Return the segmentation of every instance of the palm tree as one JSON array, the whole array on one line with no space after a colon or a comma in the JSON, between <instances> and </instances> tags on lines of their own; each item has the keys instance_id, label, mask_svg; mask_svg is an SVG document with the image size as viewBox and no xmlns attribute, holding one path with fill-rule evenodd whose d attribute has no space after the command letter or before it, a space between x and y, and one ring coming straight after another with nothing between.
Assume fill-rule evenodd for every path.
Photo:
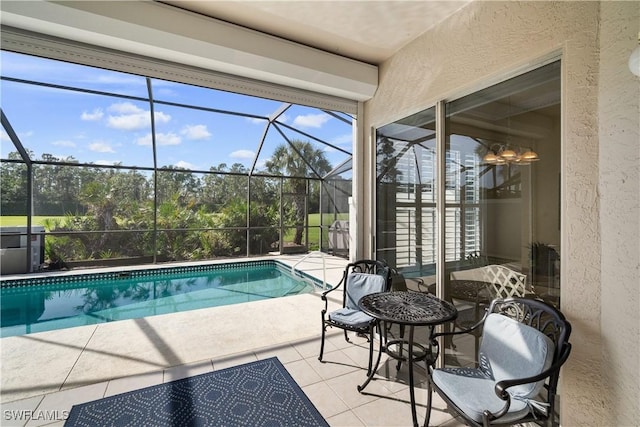
<instances>
[{"instance_id":1,"label":"palm tree","mask_svg":"<svg viewBox=\"0 0 640 427\"><path fill-rule=\"evenodd\" d=\"M305 221L305 201L307 193L305 178L312 177L320 179L331 170L331 166L323 151L315 148L309 141L292 140L276 147L270 160L266 161L266 167L269 173L282 175L288 178L285 182L285 192L293 194L294 211L293 215L296 226L296 231L294 239L294 244L301 245L302 241Z\"/></svg>"}]
</instances>

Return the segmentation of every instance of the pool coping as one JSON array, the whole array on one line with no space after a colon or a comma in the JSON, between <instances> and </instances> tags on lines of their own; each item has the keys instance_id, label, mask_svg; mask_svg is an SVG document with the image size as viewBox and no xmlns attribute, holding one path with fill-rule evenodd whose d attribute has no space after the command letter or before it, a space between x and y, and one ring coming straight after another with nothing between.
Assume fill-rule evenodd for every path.
<instances>
[{"instance_id":1,"label":"pool coping","mask_svg":"<svg viewBox=\"0 0 640 427\"><path fill-rule=\"evenodd\" d=\"M323 281L311 275L288 265L280 259L268 258L237 260L232 261L224 260L197 262L186 262L169 264L102 268L89 271L85 269L81 270L62 271L53 273L49 272L41 272L18 276L0 277L0 288L18 288L30 286L51 285L100 280L106 280L140 278L165 274L183 274L197 272L204 272L220 270L230 270L261 266L275 266L286 271L290 270L294 277L310 282L316 287L323 287Z\"/></svg>"}]
</instances>

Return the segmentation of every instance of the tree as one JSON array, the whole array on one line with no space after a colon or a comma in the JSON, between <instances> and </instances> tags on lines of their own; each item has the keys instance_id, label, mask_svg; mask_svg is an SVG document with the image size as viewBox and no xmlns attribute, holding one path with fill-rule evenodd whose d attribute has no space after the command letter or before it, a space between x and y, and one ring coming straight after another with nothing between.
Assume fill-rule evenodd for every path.
<instances>
[{"instance_id":1,"label":"tree","mask_svg":"<svg viewBox=\"0 0 640 427\"><path fill-rule=\"evenodd\" d=\"M28 209L27 202L27 167L25 163L3 162L0 171L0 196L1 201L0 208L2 215L25 215ZM21 158L18 152L10 152L7 157L12 160L20 160Z\"/></svg>"},{"instance_id":2,"label":"tree","mask_svg":"<svg viewBox=\"0 0 640 427\"><path fill-rule=\"evenodd\" d=\"M203 203L207 207L210 212L219 212L233 200L238 199L245 200L247 192L247 180L248 171L241 163L234 163L230 170L224 162L216 167L214 166L210 168L210 172L224 172L219 174L208 174L204 176L202 193Z\"/></svg>"},{"instance_id":3,"label":"tree","mask_svg":"<svg viewBox=\"0 0 640 427\"><path fill-rule=\"evenodd\" d=\"M285 144L279 145L275 150L270 160L266 162L267 170L273 174L279 174L287 177L284 184L284 190L293 196L293 218L296 228L294 243L298 245L302 244L304 226L306 222L305 213L305 207L307 194L306 177L314 176L320 178L332 169L322 150L315 148L309 141L293 140Z\"/></svg>"}]
</instances>

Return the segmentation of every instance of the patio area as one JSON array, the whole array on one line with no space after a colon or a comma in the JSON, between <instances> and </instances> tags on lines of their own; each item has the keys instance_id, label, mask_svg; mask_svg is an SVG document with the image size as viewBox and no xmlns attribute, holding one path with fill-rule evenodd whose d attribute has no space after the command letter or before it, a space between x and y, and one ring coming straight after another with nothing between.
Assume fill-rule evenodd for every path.
<instances>
[{"instance_id":1,"label":"patio area","mask_svg":"<svg viewBox=\"0 0 640 427\"><path fill-rule=\"evenodd\" d=\"M2 367L1 387L3 426L63 425L65 416L73 405L157 384L270 357L277 356L331 426L391 426L412 424L406 366L396 373L394 360L382 363L376 378L362 394L355 388L365 380L369 346L364 339L355 337L352 344L345 342L341 330L329 330L323 364L317 360L320 344L320 311L323 305L319 293L314 293L228 306L205 309L6 338L1 339ZM445 411L443 403L436 395L431 421L432 425L462 425ZM335 284L340 279L346 260L333 257L326 257L327 282ZM426 397L424 370L418 370L416 393L419 418L424 417ZM299 269L322 279L322 260L310 259L300 265ZM289 257L286 262L292 265L300 258ZM341 301L331 301L337 306Z\"/></svg>"}]
</instances>

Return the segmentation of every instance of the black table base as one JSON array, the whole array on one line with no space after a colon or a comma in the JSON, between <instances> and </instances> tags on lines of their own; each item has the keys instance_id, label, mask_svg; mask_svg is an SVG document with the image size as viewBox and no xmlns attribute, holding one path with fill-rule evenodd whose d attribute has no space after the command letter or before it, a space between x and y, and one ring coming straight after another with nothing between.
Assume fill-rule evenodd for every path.
<instances>
[{"instance_id":1,"label":"black table base","mask_svg":"<svg viewBox=\"0 0 640 427\"><path fill-rule=\"evenodd\" d=\"M377 319L379 328L381 332L379 351L375 366L369 373L364 383L356 388L361 393L373 378L378 368L383 353L387 354L398 361L397 367L399 371L402 362L407 362L409 367L409 385L412 415L414 427L418 427L415 398L413 367L415 362L426 360L427 365L435 365L435 360L432 356L431 339L435 326L455 319L457 315L457 311L453 305L437 298L430 294L400 291L366 295L360 300L359 305L362 310ZM428 345L424 346L414 341L415 326L429 326ZM386 322L400 324L400 338L384 343L387 327ZM428 393L427 411L431 411L431 393ZM405 328L408 328L408 339L404 337ZM408 353L405 358L404 351L405 345Z\"/></svg>"}]
</instances>

